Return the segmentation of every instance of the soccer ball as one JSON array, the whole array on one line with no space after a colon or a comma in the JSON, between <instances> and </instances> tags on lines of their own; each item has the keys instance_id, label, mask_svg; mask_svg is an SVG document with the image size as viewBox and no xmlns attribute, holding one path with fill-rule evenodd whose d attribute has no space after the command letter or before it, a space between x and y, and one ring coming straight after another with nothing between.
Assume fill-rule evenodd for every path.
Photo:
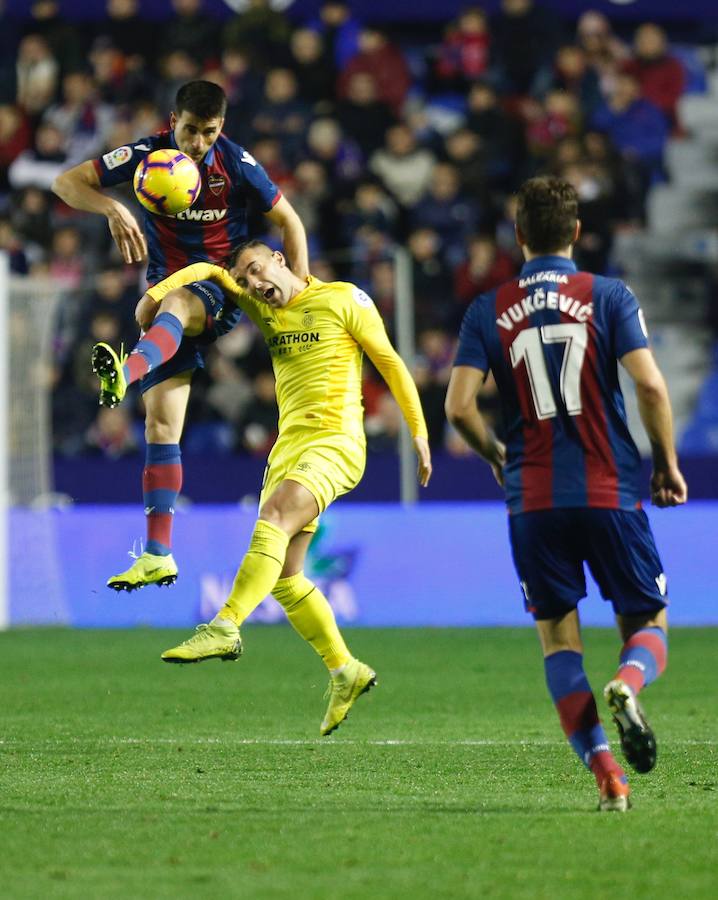
<instances>
[{"instance_id":1,"label":"soccer ball","mask_svg":"<svg viewBox=\"0 0 718 900\"><path fill-rule=\"evenodd\" d=\"M140 162L135 171L133 182L135 193L141 204L151 213L169 216L173 216L190 207L198 196L201 185L201 177L198 168L188 156L175 149L161 149L150 153Z\"/></svg>"}]
</instances>

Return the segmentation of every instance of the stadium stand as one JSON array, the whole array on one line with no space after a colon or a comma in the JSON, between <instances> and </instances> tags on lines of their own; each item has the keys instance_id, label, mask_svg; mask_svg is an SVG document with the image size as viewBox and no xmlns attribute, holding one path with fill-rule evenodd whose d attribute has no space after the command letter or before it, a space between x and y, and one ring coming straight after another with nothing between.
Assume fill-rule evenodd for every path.
<instances>
[{"instance_id":1,"label":"stadium stand","mask_svg":"<svg viewBox=\"0 0 718 900\"><path fill-rule=\"evenodd\" d=\"M176 12L160 24L143 20L140 5L130 0L69 34L55 3L42 4L45 18L23 20L14 39L15 73L4 81L0 107L0 245L9 251L13 273L30 277L48 274L65 287L56 326L53 400L56 454L62 459L91 454L119 458L142 449L141 417L136 396L110 423L97 415L94 383L83 369L88 347L96 338L131 341L133 298L140 294L142 270L121 265L107 233L94 218L72 213L48 193L53 174L91 152L103 152L164 126L176 85L196 76L217 79L230 97L226 130L250 147L300 212L309 230L314 269L320 277L350 277L374 295L386 318L394 312L388 250L396 243L407 245L412 257L417 323L417 376L433 412L433 448L452 454L464 452L435 401L446 385L447 369L426 358L422 347L451 343L472 289L488 289L492 278L508 278L519 264L512 238L511 193L523 178L541 171L559 172L575 181L582 199L583 239L577 248L579 265L627 278L646 309L659 362L667 373L685 446L710 451L707 396L714 390L708 322L717 318L712 302L718 247L718 86L714 51L698 28L692 36L684 27L674 44L661 28L634 22L613 27L598 13L584 13L580 19L542 16L538 3L518 4L513 12L465 11L437 25L405 29L359 21L344 2L324 5L320 16L298 21L259 4L250 16L231 15L219 34L211 13L198 10L195 29ZM269 365L251 330L242 326L214 347L194 390L185 439L185 452L262 455L265 445L246 437L266 428L266 402L258 403L253 386ZM369 367L365 392L374 448L391 448L396 440L392 411ZM512 35L535 30L546 38L528 54L518 54ZM655 81L657 71L683 73L681 99ZM384 60L401 77L395 86L373 76ZM168 36L165 52L155 60L153 36L160 26ZM283 133L290 111L302 121L301 129ZM645 143L645 121L653 122L651 145ZM646 96L668 104L662 113ZM142 42L132 41L141 21Z\"/></svg>"}]
</instances>

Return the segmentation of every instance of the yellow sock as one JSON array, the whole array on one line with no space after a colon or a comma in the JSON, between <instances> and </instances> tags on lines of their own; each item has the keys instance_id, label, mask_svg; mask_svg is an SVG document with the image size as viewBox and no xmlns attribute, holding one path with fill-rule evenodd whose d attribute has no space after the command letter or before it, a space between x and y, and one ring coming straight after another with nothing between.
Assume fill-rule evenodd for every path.
<instances>
[{"instance_id":1,"label":"yellow sock","mask_svg":"<svg viewBox=\"0 0 718 900\"><path fill-rule=\"evenodd\" d=\"M219 617L233 621L239 626L271 591L278 579L284 564L289 538L286 532L268 521L257 519L248 550L235 577L232 589L223 608L218 613Z\"/></svg>"},{"instance_id":2,"label":"yellow sock","mask_svg":"<svg viewBox=\"0 0 718 900\"><path fill-rule=\"evenodd\" d=\"M351 659L351 655L338 629L332 609L326 598L313 582L300 573L278 580L272 591L274 597L283 607L293 627L315 650L321 657L328 669L332 670L340 667Z\"/></svg>"}]
</instances>

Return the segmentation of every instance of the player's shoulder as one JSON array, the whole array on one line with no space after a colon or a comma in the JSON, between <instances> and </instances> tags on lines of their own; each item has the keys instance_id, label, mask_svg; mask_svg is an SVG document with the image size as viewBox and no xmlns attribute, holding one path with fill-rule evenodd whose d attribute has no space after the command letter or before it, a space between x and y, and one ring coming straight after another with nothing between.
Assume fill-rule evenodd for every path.
<instances>
[{"instance_id":1,"label":"player's shoulder","mask_svg":"<svg viewBox=\"0 0 718 900\"><path fill-rule=\"evenodd\" d=\"M164 131L140 138L129 145L138 156L143 156L160 149L167 149L172 148L171 132L167 131Z\"/></svg>"},{"instance_id":2,"label":"player's shoulder","mask_svg":"<svg viewBox=\"0 0 718 900\"><path fill-rule=\"evenodd\" d=\"M130 162L137 166L150 152L169 146L169 140L164 141L165 135L161 133L141 138L128 144L121 145L102 155L101 160L108 174L115 169L120 169L124 172Z\"/></svg>"},{"instance_id":3,"label":"player's shoulder","mask_svg":"<svg viewBox=\"0 0 718 900\"><path fill-rule=\"evenodd\" d=\"M261 167L259 163L249 151L241 145L230 139L226 134L222 133L214 144L215 153L217 153L225 159L237 164L255 168Z\"/></svg>"},{"instance_id":4,"label":"player's shoulder","mask_svg":"<svg viewBox=\"0 0 718 900\"><path fill-rule=\"evenodd\" d=\"M635 301L635 296L630 287L620 278L605 276L597 274L593 276L593 301L594 307L604 304L610 304L628 301Z\"/></svg>"},{"instance_id":5,"label":"player's shoulder","mask_svg":"<svg viewBox=\"0 0 718 900\"><path fill-rule=\"evenodd\" d=\"M374 303L370 295L354 283L342 281L320 283L326 288L339 297L345 304L355 304L362 308L374 308Z\"/></svg>"},{"instance_id":6,"label":"player's shoulder","mask_svg":"<svg viewBox=\"0 0 718 900\"><path fill-rule=\"evenodd\" d=\"M504 287L516 285L518 279L512 279L490 290L482 292L475 296L468 306L466 312L467 317L477 319L487 315L491 316L495 313L497 296L498 292Z\"/></svg>"}]
</instances>

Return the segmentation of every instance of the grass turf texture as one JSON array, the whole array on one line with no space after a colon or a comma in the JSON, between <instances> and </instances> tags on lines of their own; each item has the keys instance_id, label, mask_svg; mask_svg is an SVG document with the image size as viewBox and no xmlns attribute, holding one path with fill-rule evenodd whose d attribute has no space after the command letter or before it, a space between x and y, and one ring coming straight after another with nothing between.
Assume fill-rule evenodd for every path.
<instances>
[{"instance_id":1,"label":"grass turf texture","mask_svg":"<svg viewBox=\"0 0 718 900\"><path fill-rule=\"evenodd\" d=\"M241 661L185 667L162 665L158 654L186 632L23 630L0 634L0 698L4 715L0 743L0 894L5 898L300 898L558 898L715 897L718 821L715 629L673 630L667 674L645 694L645 707L659 739L659 766L648 776L632 776L634 809L627 814L597 814L595 783L564 742L545 687L537 640L532 630L347 630L350 647L378 670L379 687L358 701L347 722L331 738L318 738L326 679L320 662L288 627L244 629L246 652ZM619 643L613 632L597 630L586 633L588 675L597 691L613 673Z\"/></svg>"}]
</instances>

